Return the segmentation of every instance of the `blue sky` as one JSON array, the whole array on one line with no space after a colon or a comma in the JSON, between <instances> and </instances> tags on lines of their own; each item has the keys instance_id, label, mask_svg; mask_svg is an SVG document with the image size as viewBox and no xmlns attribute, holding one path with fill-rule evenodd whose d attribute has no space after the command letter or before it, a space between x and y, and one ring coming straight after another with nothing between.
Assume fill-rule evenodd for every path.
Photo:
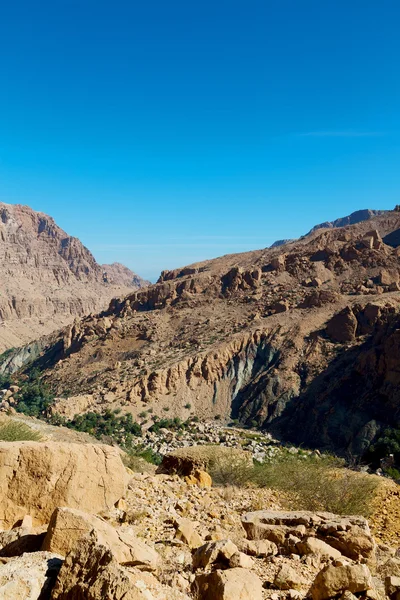
<instances>
[{"instance_id":1,"label":"blue sky","mask_svg":"<svg viewBox=\"0 0 400 600\"><path fill-rule=\"evenodd\" d=\"M342 216L360 208L390 208L400 201L400 4L398 0L204 0L197 2L172 0L122 1L85 0L13 1L0 6L0 200L27 204L52 215L67 232L80 238L101 262L121 261L144 276L155 280L162 268L171 268L214 256L268 246L277 238L299 236L318 222Z\"/></svg>"}]
</instances>

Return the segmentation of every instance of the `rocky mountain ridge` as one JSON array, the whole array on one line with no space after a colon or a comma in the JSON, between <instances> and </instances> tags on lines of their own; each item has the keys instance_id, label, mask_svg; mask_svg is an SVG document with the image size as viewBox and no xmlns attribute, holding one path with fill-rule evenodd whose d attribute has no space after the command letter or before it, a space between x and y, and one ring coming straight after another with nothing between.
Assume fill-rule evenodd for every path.
<instances>
[{"instance_id":1,"label":"rocky mountain ridge","mask_svg":"<svg viewBox=\"0 0 400 600\"><path fill-rule=\"evenodd\" d=\"M1 366L2 371L19 369L30 356L33 365L43 370L45 379L59 398L52 409L71 419L75 413L121 409L137 417L142 413L186 419L193 414L201 418L233 418L293 439L300 438L294 424L307 422L307 439L297 440L306 445L361 454L384 427L397 426L396 357L384 349L393 347L399 314L400 258L395 235L400 229L400 213L397 209L361 222L343 227L316 230L299 240L281 247L227 256L162 273L157 284L112 301L107 310L84 318L53 335L6 357ZM382 349L376 376L363 391L364 401L354 398L355 380L366 376L380 338ZM341 410L333 389L341 389ZM347 367L335 368L349 356ZM382 393L385 397L386 411L381 408Z\"/></svg>"},{"instance_id":2,"label":"rocky mountain ridge","mask_svg":"<svg viewBox=\"0 0 400 600\"><path fill-rule=\"evenodd\" d=\"M26 206L0 203L0 274L2 283L0 301L0 350L18 346L60 327L85 314L98 311L105 307L111 298L147 284L131 271L121 265L99 265L90 252L77 238L69 236L47 215L37 212Z\"/></svg>"}]
</instances>

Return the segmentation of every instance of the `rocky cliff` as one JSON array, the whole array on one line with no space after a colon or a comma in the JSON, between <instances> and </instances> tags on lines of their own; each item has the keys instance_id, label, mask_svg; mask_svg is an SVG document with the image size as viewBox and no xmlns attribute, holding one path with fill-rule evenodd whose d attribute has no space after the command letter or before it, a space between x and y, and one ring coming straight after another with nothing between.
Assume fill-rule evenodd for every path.
<instances>
[{"instance_id":1,"label":"rocky cliff","mask_svg":"<svg viewBox=\"0 0 400 600\"><path fill-rule=\"evenodd\" d=\"M9 355L2 363L1 371L20 369L27 360L44 371L44 377L57 395L62 397L52 409L71 418L75 412L121 408L137 418L142 414L187 418L192 414L205 418L232 418L270 430L308 445L328 447L344 453L350 450L360 452L383 427L398 425L396 381L397 354L384 351L394 343L396 326L400 313L400 254L395 242L395 232L400 230L400 213L395 210L346 227L314 230L310 235L281 247L228 256L162 273L157 284L112 301L106 311L78 320L55 334Z\"/></svg>"},{"instance_id":2,"label":"rocky cliff","mask_svg":"<svg viewBox=\"0 0 400 600\"><path fill-rule=\"evenodd\" d=\"M112 297L142 286L144 282L133 273L121 265L101 266L77 238L70 237L47 215L34 211L27 206L0 204L0 270L1 284L0 307L0 350L19 345L51 331L67 323L77 316L100 310L105 307Z\"/></svg>"}]
</instances>

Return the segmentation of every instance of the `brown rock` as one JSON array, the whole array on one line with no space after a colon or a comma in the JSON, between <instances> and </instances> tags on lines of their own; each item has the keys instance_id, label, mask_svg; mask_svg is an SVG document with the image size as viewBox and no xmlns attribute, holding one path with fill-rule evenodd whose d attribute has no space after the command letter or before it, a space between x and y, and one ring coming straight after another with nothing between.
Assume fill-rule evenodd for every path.
<instances>
[{"instance_id":1,"label":"brown rock","mask_svg":"<svg viewBox=\"0 0 400 600\"><path fill-rule=\"evenodd\" d=\"M286 564L284 564L280 569L277 574L274 580L274 586L279 589L282 590L296 589L297 590L301 589L306 583L303 577L300 576L293 568Z\"/></svg>"},{"instance_id":2,"label":"brown rock","mask_svg":"<svg viewBox=\"0 0 400 600\"><path fill-rule=\"evenodd\" d=\"M212 479L210 475L205 471L199 470L201 469L197 469L189 476L185 476L185 481L190 485L197 485L200 487L212 487Z\"/></svg>"},{"instance_id":3,"label":"brown rock","mask_svg":"<svg viewBox=\"0 0 400 600\"><path fill-rule=\"evenodd\" d=\"M385 591L390 600L400 600L400 577L396 576L389 576L385 578Z\"/></svg>"},{"instance_id":4,"label":"brown rock","mask_svg":"<svg viewBox=\"0 0 400 600\"><path fill-rule=\"evenodd\" d=\"M1 442L0 447L0 524L3 528L12 526L29 512L36 524L47 524L56 507L62 505L97 512L112 508L117 500L125 493L126 472L117 449L102 445L82 445L66 443L44 442Z\"/></svg>"},{"instance_id":5,"label":"brown rock","mask_svg":"<svg viewBox=\"0 0 400 600\"><path fill-rule=\"evenodd\" d=\"M204 568L214 563L223 563L228 564L229 561L234 554L238 553L238 547L230 540L220 540L222 541L209 542L199 547L193 556L193 569Z\"/></svg>"},{"instance_id":6,"label":"brown rock","mask_svg":"<svg viewBox=\"0 0 400 600\"><path fill-rule=\"evenodd\" d=\"M240 549L247 554L251 556L260 557L264 557L276 555L278 551L277 545L273 542L266 540L243 540L240 545Z\"/></svg>"},{"instance_id":7,"label":"brown rock","mask_svg":"<svg viewBox=\"0 0 400 600\"><path fill-rule=\"evenodd\" d=\"M315 554L319 554L324 557L334 558L335 559L341 557L341 553L337 550L325 542L317 538L313 537L307 537L304 541L297 543L296 547L300 555Z\"/></svg>"},{"instance_id":8,"label":"brown rock","mask_svg":"<svg viewBox=\"0 0 400 600\"><path fill-rule=\"evenodd\" d=\"M81 539L78 545L67 556L61 569L51 596L51 600L77 600L81 598L85 600L143 600L152 599L152 595L146 594L146 585L139 587L135 584L138 580L134 573L129 572L119 565L113 556L111 550L98 542L97 536L93 533Z\"/></svg>"},{"instance_id":9,"label":"brown rock","mask_svg":"<svg viewBox=\"0 0 400 600\"><path fill-rule=\"evenodd\" d=\"M76 509L64 508L57 508L51 518L46 536L43 543L42 550L47 550L65 556L75 547L83 536L94 530L100 543L109 547L117 561L123 565L135 566L143 570L156 571L161 563L159 554L134 535L133 530L128 527L115 528L95 516Z\"/></svg>"},{"instance_id":10,"label":"brown rock","mask_svg":"<svg viewBox=\"0 0 400 600\"><path fill-rule=\"evenodd\" d=\"M197 575L192 588L194 596L197 600L262 600L262 584L258 576L246 569L240 568L234 568L223 571L218 570L208 574Z\"/></svg>"},{"instance_id":11,"label":"brown rock","mask_svg":"<svg viewBox=\"0 0 400 600\"><path fill-rule=\"evenodd\" d=\"M238 567L243 568L250 569L254 568L255 564L253 559L247 555L241 552L236 552L230 557L229 562L229 566L232 568Z\"/></svg>"},{"instance_id":12,"label":"brown rock","mask_svg":"<svg viewBox=\"0 0 400 600\"><path fill-rule=\"evenodd\" d=\"M373 587L371 574L367 566L363 564L354 564L356 565L337 566L329 565L322 569L317 575L310 589L310 593L313 600L327 600L342 593L347 590L354 594L367 591Z\"/></svg>"},{"instance_id":13,"label":"brown rock","mask_svg":"<svg viewBox=\"0 0 400 600\"><path fill-rule=\"evenodd\" d=\"M175 524L176 528L176 532L175 537L180 540L187 544L189 548L194 549L198 548L204 544L204 540L203 540L195 529L194 523L188 519L184 518L178 520Z\"/></svg>"},{"instance_id":14,"label":"brown rock","mask_svg":"<svg viewBox=\"0 0 400 600\"><path fill-rule=\"evenodd\" d=\"M335 341L340 342L354 341L357 328L357 320L351 308L347 307L346 308L334 316L327 324L326 331L329 337Z\"/></svg>"}]
</instances>

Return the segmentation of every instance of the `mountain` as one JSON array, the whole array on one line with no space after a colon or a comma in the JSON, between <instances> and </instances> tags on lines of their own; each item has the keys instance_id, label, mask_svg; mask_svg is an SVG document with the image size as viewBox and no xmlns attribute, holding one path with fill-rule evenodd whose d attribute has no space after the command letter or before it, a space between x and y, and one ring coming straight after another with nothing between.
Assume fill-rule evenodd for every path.
<instances>
[{"instance_id":1,"label":"mountain","mask_svg":"<svg viewBox=\"0 0 400 600\"><path fill-rule=\"evenodd\" d=\"M28 361L43 371L45 379L59 397L52 410L70 418L79 412L120 408L138 418L142 414L186 418L193 413L202 418L234 419L272 431L286 440L295 440L307 445L360 454L385 426L399 426L400 404L397 394L400 363L397 333L400 327L400 250L395 239L400 240L400 212L397 208L345 227L315 229L306 236L285 246L226 256L162 273L157 284L130 293L125 298L112 300L107 310L84 318L9 355L0 367L3 372L20 368Z\"/></svg>"},{"instance_id":2,"label":"mountain","mask_svg":"<svg viewBox=\"0 0 400 600\"><path fill-rule=\"evenodd\" d=\"M77 238L71 237L60 228L51 217L25 206L0 203L0 272L1 284L0 307L0 350L20 345L62 326L88 313L98 311L106 306L112 297L141 287L147 283L132 272L121 265L99 265L89 251Z\"/></svg>"},{"instance_id":3,"label":"mountain","mask_svg":"<svg viewBox=\"0 0 400 600\"><path fill-rule=\"evenodd\" d=\"M384 214L388 212L384 210L377 210L363 209L354 212L349 215L337 219L333 221L328 221L314 226L307 235L319 229L327 229L347 226L359 223L371 219L372 217ZM277 240L269 247L273 248L285 245L288 243L296 241L295 239L283 239Z\"/></svg>"},{"instance_id":4,"label":"mountain","mask_svg":"<svg viewBox=\"0 0 400 600\"><path fill-rule=\"evenodd\" d=\"M353 225L361 222L366 221L376 216L383 215L389 211L379 210L362 209L354 212L349 215L345 217L339 218L333 221L327 222L322 223L317 225L312 228L311 232L315 231L318 229L343 227L349 225Z\"/></svg>"}]
</instances>

